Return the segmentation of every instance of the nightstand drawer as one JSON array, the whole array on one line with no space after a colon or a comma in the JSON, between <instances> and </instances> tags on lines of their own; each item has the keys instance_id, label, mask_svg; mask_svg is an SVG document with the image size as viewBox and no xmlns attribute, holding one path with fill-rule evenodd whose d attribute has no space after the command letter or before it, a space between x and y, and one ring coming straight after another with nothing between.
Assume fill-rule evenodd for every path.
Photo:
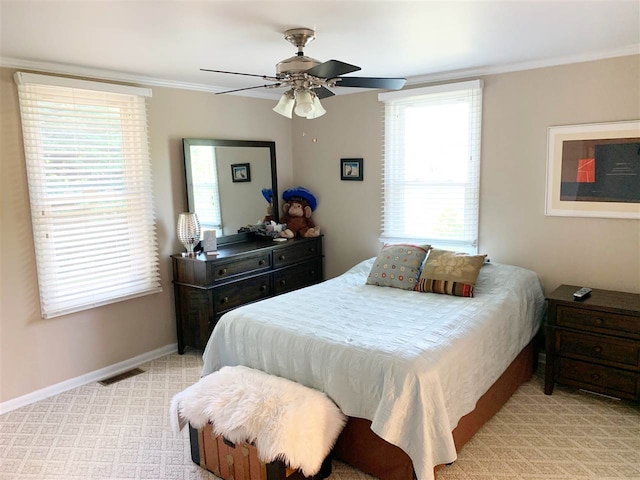
<instances>
[{"instance_id":1,"label":"nightstand drawer","mask_svg":"<svg viewBox=\"0 0 640 480\"><path fill-rule=\"evenodd\" d=\"M568 307L560 305L557 308L557 312L556 325L561 326L584 330L589 330L597 332L601 332L605 330L612 334L617 334L623 336L630 334L636 338L640 333L640 323L637 316L630 316L574 307Z\"/></svg>"},{"instance_id":2,"label":"nightstand drawer","mask_svg":"<svg viewBox=\"0 0 640 480\"><path fill-rule=\"evenodd\" d=\"M640 370L640 344L630 341L620 340L610 337L586 334L569 331L559 330L555 333L558 338L558 354L565 355L573 355L599 361L614 363L620 366L626 366Z\"/></svg>"},{"instance_id":3,"label":"nightstand drawer","mask_svg":"<svg viewBox=\"0 0 640 480\"><path fill-rule=\"evenodd\" d=\"M560 357L558 360L558 381L581 388L622 398L627 398L634 399L639 393L638 388L640 384L640 373L636 373L566 358Z\"/></svg>"}]
</instances>

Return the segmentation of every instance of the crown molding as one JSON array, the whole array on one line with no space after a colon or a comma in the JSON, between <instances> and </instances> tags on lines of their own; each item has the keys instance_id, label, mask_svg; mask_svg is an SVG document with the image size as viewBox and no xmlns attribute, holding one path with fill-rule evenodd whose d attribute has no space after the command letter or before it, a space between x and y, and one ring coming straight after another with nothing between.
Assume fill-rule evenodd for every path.
<instances>
[{"instance_id":1,"label":"crown molding","mask_svg":"<svg viewBox=\"0 0 640 480\"><path fill-rule=\"evenodd\" d=\"M209 85L169 80L115 71L49 62L40 62L0 56L0 66L4 67L30 70L63 75L71 75L141 85L207 92L217 94L229 89L228 88ZM414 76L407 78L407 85L412 85L490 75L592 61L617 57L640 54L640 44L634 44L624 47L572 56L559 57L545 60L481 67L469 69L452 70L438 73ZM279 100L281 93L265 90L246 90L229 94L247 97L274 100ZM354 93L363 89L341 89L340 94Z\"/></svg>"},{"instance_id":2,"label":"crown molding","mask_svg":"<svg viewBox=\"0 0 640 480\"><path fill-rule=\"evenodd\" d=\"M528 70L593 61L624 56L636 55L640 55L640 44L635 44L624 47L579 55L560 57L536 61L512 63L512 64L481 67L470 69L453 70L444 72L409 77L407 80L407 85L412 85L442 81L453 80L458 80L466 78Z\"/></svg>"},{"instance_id":3,"label":"crown molding","mask_svg":"<svg viewBox=\"0 0 640 480\"><path fill-rule=\"evenodd\" d=\"M49 62L32 61L8 57L0 57L0 67L23 69L45 73L86 77L102 80L130 83L138 85L162 87L213 93L222 93L230 88L169 80L115 71ZM234 95L273 100L278 100L282 94L265 91L250 91L233 92Z\"/></svg>"}]
</instances>

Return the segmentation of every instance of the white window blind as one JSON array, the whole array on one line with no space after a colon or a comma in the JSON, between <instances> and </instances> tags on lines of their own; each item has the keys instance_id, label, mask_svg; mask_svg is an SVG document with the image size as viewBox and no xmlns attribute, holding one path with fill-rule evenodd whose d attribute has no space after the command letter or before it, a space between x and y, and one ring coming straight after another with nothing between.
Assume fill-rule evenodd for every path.
<instances>
[{"instance_id":1,"label":"white window blind","mask_svg":"<svg viewBox=\"0 0 640 480\"><path fill-rule=\"evenodd\" d=\"M479 180L482 95L482 82L478 80L467 82L379 94L379 98L384 104L383 206L381 241L392 243L401 242L421 242L444 248L476 254L478 239Z\"/></svg>"},{"instance_id":2,"label":"white window blind","mask_svg":"<svg viewBox=\"0 0 640 480\"><path fill-rule=\"evenodd\" d=\"M146 98L152 93L145 89L18 72L15 76L19 94L41 308L44 319L113 302L161 291L159 275L147 126Z\"/></svg>"}]
</instances>

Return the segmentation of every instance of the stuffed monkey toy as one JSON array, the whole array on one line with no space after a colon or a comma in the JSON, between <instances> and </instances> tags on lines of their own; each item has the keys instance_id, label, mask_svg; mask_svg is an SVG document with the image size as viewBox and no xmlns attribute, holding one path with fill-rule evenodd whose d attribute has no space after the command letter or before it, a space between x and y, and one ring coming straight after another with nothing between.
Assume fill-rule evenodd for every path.
<instances>
[{"instance_id":1,"label":"stuffed monkey toy","mask_svg":"<svg viewBox=\"0 0 640 480\"><path fill-rule=\"evenodd\" d=\"M283 206L283 216L280 221L286 225L286 229L282 231L281 236L286 238L305 237L316 237L320 235L320 228L314 223L310 217L317 203L315 198L309 191L302 187L287 190L282 194L285 202Z\"/></svg>"}]
</instances>

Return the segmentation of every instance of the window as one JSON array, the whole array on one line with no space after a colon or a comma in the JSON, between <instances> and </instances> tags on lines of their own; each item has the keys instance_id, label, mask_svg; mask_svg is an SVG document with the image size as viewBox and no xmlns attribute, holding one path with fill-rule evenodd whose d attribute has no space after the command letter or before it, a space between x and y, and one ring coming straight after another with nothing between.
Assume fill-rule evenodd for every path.
<instances>
[{"instance_id":1,"label":"window","mask_svg":"<svg viewBox=\"0 0 640 480\"><path fill-rule=\"evenodd\" d=\"M384 103L385 132L384 137L382 242L422 242L449 249L477 253L482 82L477 80L466 82L379 94L379 99Z\"/></svg>"},{"instance_id":2,"label":"window","mask_svg":"<svg viewBox=\"0 0 640 480\"><path fill-rule=\"evenodd\" d=\"M113 302L161 291L159 276L147 127L146 98L151 95L150 90L138 88L18 72L15 76L19 94L42 317L49 318Z\"/></svg>"}]
</instances>

